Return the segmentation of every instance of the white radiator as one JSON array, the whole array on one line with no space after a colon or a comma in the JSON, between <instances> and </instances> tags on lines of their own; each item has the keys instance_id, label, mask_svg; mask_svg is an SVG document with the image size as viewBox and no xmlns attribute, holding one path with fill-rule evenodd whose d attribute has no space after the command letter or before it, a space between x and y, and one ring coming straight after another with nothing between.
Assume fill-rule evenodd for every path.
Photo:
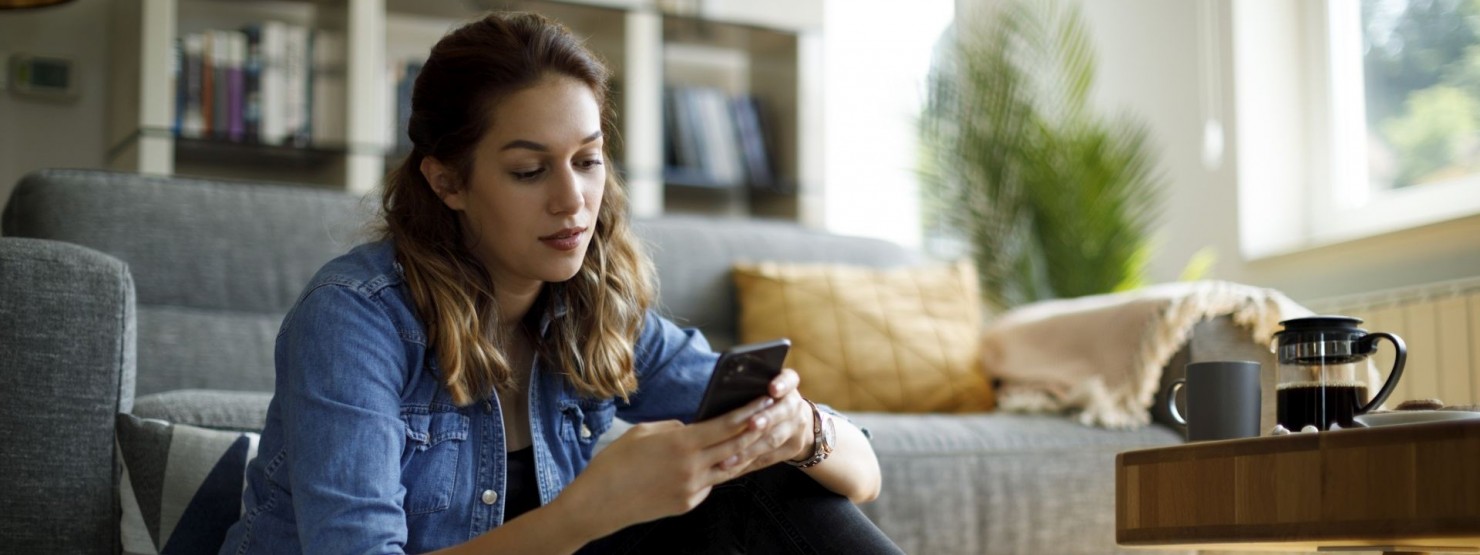
<instances>
[{"instance_id":1,"label":"white radiator","mask_svg":"<svg viewBox=\"0 0 1480 555\"><path fill-rule=\"evenodd\" d=\"M1407 344L1408 358L1403 377L1387 404L1390 408L1403 400L1430 398L1440 399L1447 405L1480 405L1480 277L1428 285L1310 301L1302 303L1319 314L1337 314L1358 317L1365 321L1362 327L1370 331L1386 331L1400 336ZM1380 341L1376 365L1383 374L1392 366L1394 353L1387 341Z\"/></svg>"}]
</instances>

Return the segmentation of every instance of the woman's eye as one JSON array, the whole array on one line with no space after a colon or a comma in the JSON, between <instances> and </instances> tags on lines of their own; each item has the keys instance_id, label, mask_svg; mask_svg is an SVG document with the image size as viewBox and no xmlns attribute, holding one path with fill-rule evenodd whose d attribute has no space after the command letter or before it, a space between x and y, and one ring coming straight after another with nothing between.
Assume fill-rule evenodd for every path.
<instances>
[{"instance_id":1,"label":"woman's eye","mask_svg":"<svg viewBox=\"0 0 1480 555\"><path fill-rule=\"evenodd\" d=\"M577 166L582 169L590 170L603 165L603 160L599 159L593 159L585 160L577 162Z\"/></svg>"},{"instance_id":2,"label":"woman's eye","mask_svg":"<svg viewBox=\"0 0 1480 555\"><path fill-rule=\"evenodd\" d=\"M538 177L543 173L543 168L525 172L520 172L516 171L509 174L517 180L522 181L531 181Z\"/></svg>"}]
</instances>

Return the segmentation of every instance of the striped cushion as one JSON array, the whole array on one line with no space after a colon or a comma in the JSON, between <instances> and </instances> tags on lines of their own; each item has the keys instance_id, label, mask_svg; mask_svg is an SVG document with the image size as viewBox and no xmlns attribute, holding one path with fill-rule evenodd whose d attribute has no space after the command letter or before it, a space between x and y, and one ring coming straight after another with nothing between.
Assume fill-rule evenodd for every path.
<instances>
[{"instance_id":1,"label":"striped cushion","mask_svg":"<svg viewBox=\"0 0 1480 555\"><path fill-rule=\"evenodd\" d=\"M119 499L122 506L121 535L124 554L214 553L219 549L227 530L240 516L246 463L256 455L259 435L254 433L221 431L120 414L116 423L117 452L123 471L119 484Z\"/></svg>"}]
</instances>

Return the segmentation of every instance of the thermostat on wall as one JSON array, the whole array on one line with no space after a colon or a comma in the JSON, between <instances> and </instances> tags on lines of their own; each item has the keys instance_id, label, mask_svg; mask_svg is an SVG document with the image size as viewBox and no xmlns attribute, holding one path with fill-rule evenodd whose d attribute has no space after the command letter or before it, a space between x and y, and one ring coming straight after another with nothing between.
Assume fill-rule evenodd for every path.
<instances>
[{"instance_id":1,"label":"thermostat on wall","mask_svg":"<svg viewBox=\"0 0 1480 555\"><path fill-rule=\"evenodd\" d=\"M25 54L14 54L9 57L6 74L8 78L8 88L14 94L40 98L60 100L71 100L77 96L77 78L72 60L55 57L34 56Z\"/></svg>"}]
</instances>

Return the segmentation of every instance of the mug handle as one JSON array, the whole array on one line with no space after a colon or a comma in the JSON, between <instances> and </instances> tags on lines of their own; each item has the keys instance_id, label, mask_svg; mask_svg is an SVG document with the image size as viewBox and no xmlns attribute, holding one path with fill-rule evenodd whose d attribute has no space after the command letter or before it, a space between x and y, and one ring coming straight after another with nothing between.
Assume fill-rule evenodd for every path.
<instances>
[{"instance_id":1,"label":"mug handle","mask_svg":"<svg viewBox=\"0 0 1480 555\"><path fill-rule=\"evenodd\" d=\"M1371 354L1376 352L1376 340L1384 338L1388 339L1396 349L1396 355L1393 367L1384 385L1373 399L1358 410L1356 414L1364 414L1382 405L1395 388L1404 368L1406 361L1406 347L1403 341L1396 335L1385 332L1375 332L1362 337L1358 341L1357 346L1362 353Z\"/></svg>"},{"instance_id":2,"label":"mug handle","mask_svg":"<svg viewBox=\"0 0 1480 555\"><path fill-rule=\"evenodd\" d=\"M1183 426L1187 425L1185 418L1180 412L1177 407L1176 397L1177 391L1185 386L1186 382L1186 378L1180 378L1175 380L1168 386L1166 396L1166 405L1173 420Z\"/></svg>"}]
</instances>

